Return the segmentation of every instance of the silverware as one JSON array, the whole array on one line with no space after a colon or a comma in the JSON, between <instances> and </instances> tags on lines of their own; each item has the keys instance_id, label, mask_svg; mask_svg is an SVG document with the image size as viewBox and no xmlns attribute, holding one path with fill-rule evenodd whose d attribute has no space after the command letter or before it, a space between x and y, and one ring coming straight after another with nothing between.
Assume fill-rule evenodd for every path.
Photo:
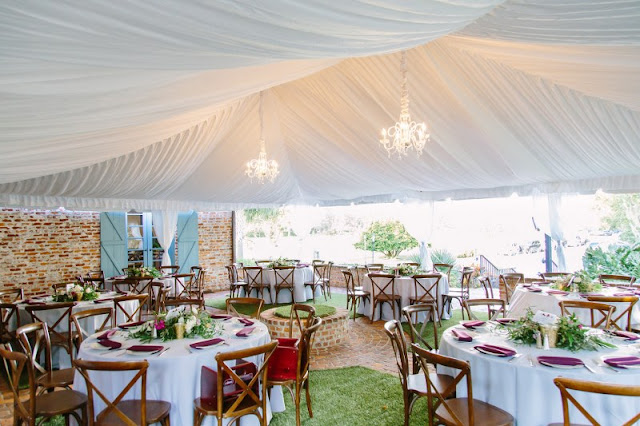
<instances>
[{"instance_id":1,"label":"silverware","mask_svg":"<svg viewBox=\"0 0 640 426\"><path fill-rule=\"evenodd\" d=\"M157 353L157 357L159 357L168 350L169 350L169 347L166 347L164 348L158 352Z\"/></svg>"},{"instance_id":2,"label":"silverware","mask_svg":"<svg viewBox=\"0 0 640 426\"><path fill-rule=\"evenodd\" d=\"M507 362L511 362L513 361L523 355L519 353L517 354L516 354Z\"/></svg>"},{"instance_id":3,"label":"silverware","mask_svg":"<svg viewBox=\"0 0 640 426\"><path fill-rule=\"evenodd\" d=\"M592 373L596 374L596 371L585 362L584 364L583 362L583 365L586 369Z\"/></svg>"}]
</instances>

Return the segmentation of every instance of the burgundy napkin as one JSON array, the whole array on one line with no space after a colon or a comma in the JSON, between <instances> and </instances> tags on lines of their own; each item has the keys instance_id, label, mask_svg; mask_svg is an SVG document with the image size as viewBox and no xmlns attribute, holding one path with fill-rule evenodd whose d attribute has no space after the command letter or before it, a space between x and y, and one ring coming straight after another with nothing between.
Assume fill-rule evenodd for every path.
<instances>
[{"instance_id":1,"label":"burgundy napkin","mask_svg":"<svg viewBox=\"0 0 640 426\"><path fill-rule=\"evenodd\" d=\"M518 319L514 318L500 318L496 319L497 322L504 325L514 323L518 321Z\"/></svg>"},{"instance_id":2,"label":"burgundy napkin","mask_svg":"<svg viewBox=\"0 0 640 426\"><path fill-rule=\"evenodd\" d=\"M462 327L463 326L467 328L473 328L481 326L486 322L479 320L473 320L471 321L467 321L462 323Z\"/></svg>"},{"instance_id":3,"label":"burgundy napkin","mask_svg":"<svg viewBox=\"0 0 640 426\"><path fill-rule=\"evenodd\" d=\"M515 355L516 351L509 348L493 345L485 344L474 346L475 349L481 351L489 352L498 356L509 357Z\"/></svg>"},{"instance_id":4,"label":"burgundy napkin","mask_svg":"<svg viewBox=\"0 0 640 426\"><path fill-rule=\"evenodd\" d=\"M254 324L254 321L244 318L239 318L238 321L243 324L247 326L250 326Z\"/></svg>"},{"instance_id":5,"label":"burgundy napkin","mask_svg":"<svg viewBox=\"0 0 640 426\"><path fill-rule=\"evenodd\" d=\"M625 292L623 293L614 293L613 296L618 297L634 296L636 295L632 292Z\"/></svg>"},{"instance_id":6,"label":"burgundy napkin","mask_svg":"<svg viewBox=\"0 0 640 426\"><path fill-rule=\"evenodd\" d=\"M210 339L193 343L189 345L192 348L197 349L215 345L224 342L224 339L220 338L212 338L214 339Z\"/></svg>"},{"instance_id":7,"label":"burgundy napkin","mask_svg":"<svg viewBox=\"0 0 640 426\"><path fill-rule=\"evenodd\" d=\"M245 327L236 333L236 336L239 337L247 337L253 332L256 327Z\"/></svg>"},{"instance_id":8,"label":"burgundy napkin","mask_svg":"<svg viewBox=\"0 0 640 426\"><path fill-rule=\"evenodd\" d=\"M458 341L469 342L470 342L474 339L469 334L464 331L460 330L456 330L457 329L452 329L452 333Z\"/></svg>"},{"instance_id":9,"label":"burgundy napkin","mask_svg":"<svg viewBox=\"0 0 640 426\"><path fill-rule=\"evenodd\" d=\"M537 359L540 363L552 365L565 366L572 366L583 365L583 361L579 359L570 357L550 356L539 356Z\"/></svg>"},{"instance_id":10,"label":"burgundy napkin","mask_svg":"<svg viewBox=\"0 0 640 426\"><path fill-rule=\"evenodd\" d=\"M97 340L99 344L105 347L109 347L111 349L117 349L121 347L123 343L118 342L108 339L104 338L106 339Z\"/></svg>"},{"instance_id":11,"label":"burgundy napkin","mask_svg":"<svg viewBox=\"0 0 640 426\"><path fill-rule=\"evenodd\" d=\"M214 319L222 319L224 320L232 318L232 316L231 315L221 314L211 314L210 317Z\"/></svg>"},{"instance_id":12,"label":"burgundy napkin","mask_svg":"<svg viewBox=\"0 0 640 426\"><path fill-rule=\"evenodd\" d=\"M635 356L629 356L625 357L617 357L605 359L604 362L614 367L622 368L626 368L626 366L631 366L640 365L640 358Z\"/></svg>"},{"instance_id":13,"label":"burgundy napkin","mask_svg":"<svg viewBox=\"0 0 640 426\"><path fill-rule=\"evenodd\" d=\"M617 331L613 331L613 334L620 337L625 337L626 339L631 341L640 339L640 335L631 332L619 330L615 330Z\"/></svg>"},{"instance_id":14,"label":"burgundy napkin","mask_svg":"<svg viewBox=\"0 0 640 426\"><path fill-rule=\"evenodd\" d=\"M108 339L112 337L116 332L116 330L109 330L97 337L98 340Z\"/></svg>"},{"instance_id":15,"label":"burgundy napkin","mask_svg":"<svg viewBox=\"0 0 640 426\"><path fill-rule=\"evenodd\" d=\"M533 292L540 292L543 290L539 287L533 287L533 286L528 288L528 291Z\"/></svg>"},{"instance_id":16,"label":"burgundy napkin","mask_svg":"<svg viewBox=\"0 0 640 426\"><path fill-rule=\"evenodd\" d=\"M570 293L565 291L559 290L549 289L551 290L547 290L548 295L549 294L556 295L567 295Z\"/></svg>"},{"instance_id":17,"label":"burgundy napkin","mask_svg":"<svg viewBox=\"0 0 640 426\"><path fill-rule=\"evenodd\" d=\"M522 286L526 288L529 287L531 287L532 284L530 283L523 283Z\"/></svg>"},{"instance_id":18,"label":"burgundy napkin","mask_svg":"<svg viewBox=\"0 0 640 426\"><path fill-rule=\"evenodd\" d=\"M118 327L122 329L126 329L138 326L143 324L147 321L137 321L139 322L134 322L122 324L118 325Z\"/></svg>"},{"instance_id":19,"label":"burgundy napkin","mask_svg":"<svg viewBox=\"0 0 640 426\"><path fill-rule=\"evenodd\" d=\"M161 350L165 347L161 345L134 345L129 347L128 346L127 350L135 352L156 352Z\"/></svg>"}]
</instances>

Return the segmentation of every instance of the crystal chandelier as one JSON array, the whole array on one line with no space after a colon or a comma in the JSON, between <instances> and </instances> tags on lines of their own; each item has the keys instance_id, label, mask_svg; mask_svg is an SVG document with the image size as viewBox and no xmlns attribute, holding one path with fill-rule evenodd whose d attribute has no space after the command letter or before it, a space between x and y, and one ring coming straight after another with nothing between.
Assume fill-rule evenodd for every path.
<instances>
[{"instance_id":1,"label":"crystal chandelier","mask_svg":"<svg viewBox=\"0 0 640 426\"><path fill-rule=\"evenodd\" d=\"M259 112L260 118L260 152L257 159L253 159L248 162L247 161L245 173L252 181L255 177L260 184L264 184L266 178L273 183L279 172L278 163L274 160L267 160L267 156L264 137L263 106L263 93L260 92Z\"/></svg>"},{"instance_id":2,"label":"crystal chandelier","mask_svg":"<svg viewBox=\"0 0 640 426\"><path fill-rule=\"evenodd\" d=\"M418 156L420 156L430 136L426 123L417 123L411 120L409 112L409 99L407 85L407 76L406 51L402 52L401 66L402 78L401 91L402 95L401 100L401 111L399 121L387 129L382 129L382 136L380 142L388 152L389 156L395 151L400 159L408 154L408 150L414 148Z\"/></svg>"}]
</instances>

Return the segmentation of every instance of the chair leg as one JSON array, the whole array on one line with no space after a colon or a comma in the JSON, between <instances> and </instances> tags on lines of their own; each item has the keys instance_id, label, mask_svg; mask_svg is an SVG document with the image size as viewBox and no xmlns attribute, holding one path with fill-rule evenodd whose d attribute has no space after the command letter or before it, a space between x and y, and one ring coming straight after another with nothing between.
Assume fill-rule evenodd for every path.
<instances>
[{"instance_id":1,"label":"chair leg","mask_svg":"<svg viewBox=\"0 0 640 426\"><path fill-rule=\"evenodd\" d=\"M300 387L301 387L299 383L296 383L295 399L296 415L296 426L300 426L301 422L300 404L301 402L301 391Z\"/></svg>"},{"instance_id":2,"label":"chair leg","mask_svg":"<svg viewBox=\"0 0 640 426\"><path fill-rule=\"evenodd\" d=\"M312 407L310 392L309 385L309 379L308 377L304 384L307 406L310 419L311 418L313 418Z\"/></svg>"}]
</instances>

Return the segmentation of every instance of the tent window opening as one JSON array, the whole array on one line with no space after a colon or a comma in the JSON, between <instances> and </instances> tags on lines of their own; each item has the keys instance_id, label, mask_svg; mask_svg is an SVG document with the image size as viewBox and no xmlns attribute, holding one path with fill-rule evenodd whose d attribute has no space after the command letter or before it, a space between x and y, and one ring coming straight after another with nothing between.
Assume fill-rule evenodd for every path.
<instances>
[{"instance_id":1,"label":"tent window opening","mask_svg":"<svg viewBox=\"0 0 640 426\"><path fill-rule=\"evenodd\" d=\"M143 267L141 266L160 268L164 251L158 241L153 228L153 220L152 213L148 212L139 213L127 213L127 267Z\"/></svg>"}]
</instances>

